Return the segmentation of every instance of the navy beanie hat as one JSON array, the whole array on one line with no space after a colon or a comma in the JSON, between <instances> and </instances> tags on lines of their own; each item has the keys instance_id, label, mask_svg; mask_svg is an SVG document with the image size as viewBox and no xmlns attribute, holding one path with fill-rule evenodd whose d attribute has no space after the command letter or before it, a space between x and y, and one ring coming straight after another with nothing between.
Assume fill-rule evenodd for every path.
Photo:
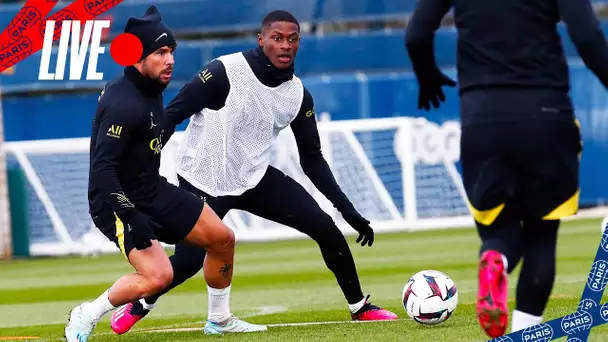
<instances>
[{"instance_id":1,"label":"navy beanie hat","mask_svg":"<svg viewBox=\"0 0 608 342\"><path fill-rule=\"evenodd\" d=\"M141 18L131 17L125 26L124 33L129 33L137 36L142 43L143 47L143 53L140 59L143 59L158 49L164 46L175 47L177 44L172 31L162 22L160 13L155 6L151 6Z\"/></svg>"}]
</instances>

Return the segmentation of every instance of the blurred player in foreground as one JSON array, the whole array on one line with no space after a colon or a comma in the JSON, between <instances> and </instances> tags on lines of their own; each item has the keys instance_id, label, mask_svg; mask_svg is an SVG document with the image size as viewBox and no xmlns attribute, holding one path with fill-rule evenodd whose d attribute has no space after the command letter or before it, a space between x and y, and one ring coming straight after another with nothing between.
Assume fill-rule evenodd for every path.
<instances>
[{"instance_id":1,"label":"blurred player in foreground","mask_svg":"<svg viewBox=\"0 0 608 342\"><path fill-rule=\"evenodd\" d=\"M180 242L199 250L206 249L205 268L205 279L208 285L220 291L230 288L233 268L234 246L234 234L202 199L169 183L159 175L160 153L162 147L164 115L162 93L170 81L174 63L173 54L176 44L173 34L161 21L160 14L153 5L142 18L130 18L124 32L135 34L144 45L142 60L133 66L125 68L124 75L108 83L100 97L93 125L90 155L90 173L89 194L90 212L96 225L109 239L115 243L137 272L118 279L112 286L93 302L81 304L72 310L64 334L68 341L86 342L101 317L118 306L156 294L171 283L174 272L168 257L159 241L172 244ZM237 331L266 330L264 326L254 326L230 316L217 323Z\"/></svg>"},{"instance_id":2,"label":"blurred player in foreground","mask_svg":"<svg viewBox=\"0 0 608 342\"><path fill-rule=\"evenodd\" d=\"M445 98L441 86L455 86L454 82L440 72L434 60L434 35L444 15L453 7L458 37L458 75L460 91L461 153L464 185L482 244L480 252L477 314L479 323L490 337L504 335L508 320L507 297L507 276L523 258L516 294L516 307L512 317L512 330L517 331L540 323L554 283L557 235L561 219L577 213L579 194L579 163L582 146L580 133L569 94L570 85L567 63L557 30L560 17L566 23L569 34L585 64L596 74L604 86L608 86L608 45L588 0L466 0L426 0L419 2L407 29L406 44L419 84L419 108L437 107Z\"/></svg>"},{"instance_id":3,"label":"blurred player in foreground","mask_svg":"<svg viewBox=\"0 0 608 342\"><path fill-rule=\"evenodd\" d=\"M294 63L300 40L300 28L296 19L286 11L273 11L264 18L256 49L220 57L212 61L188 83L166 109L170 130L192 115L184 140L177 151L176 167L181 187L205 199L222 219L230 209L240 209L293 228L308 235L318 243L326 265L334 274L346 298L353 320L396 320L396 315L370 303L362 292L353 258L346 239L330 217L304 188L291 178L269 164L270 150L279 132L290 125L296 139L303 170L315 185L334 205L352 227L360 233L357 243L371 246L374 240L374 233L367 220L360 215L337 184L321 152L312 97L294 74ZM180 284L197 273L203 267L204 251L184 244L179 243L171 260L175 273L173 282L163 293ZM120 315L115 314L112 320L112 329L119 334L126 332L149 312L162 293L127 305ZM230 291L229 287L222 290L209 289L210 294L224 300L219 307L209 306L209 317L218 319L228 314L227 307Z\"/></svg>"}]
</instances>

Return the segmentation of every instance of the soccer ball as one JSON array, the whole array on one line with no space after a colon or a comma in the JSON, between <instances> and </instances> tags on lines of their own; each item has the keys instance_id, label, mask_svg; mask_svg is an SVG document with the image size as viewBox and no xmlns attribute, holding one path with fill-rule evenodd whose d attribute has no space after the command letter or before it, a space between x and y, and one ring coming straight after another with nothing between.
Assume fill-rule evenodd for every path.
<instances>
[{"instance_id":1,"label":"soccer ball","mask_svg":"<svg viewBox=\"0 0 608 342\"><path fill-rule=\"evenodd\" d=\"M426 325L436 325L444 322L450 317L456 308L458 301L458 294L457 289L452 279L445 274L435 270L423 270L413 275L404 286L402 297L403 306L408 315L417 322Z\"/></svg>"}]
</instances>

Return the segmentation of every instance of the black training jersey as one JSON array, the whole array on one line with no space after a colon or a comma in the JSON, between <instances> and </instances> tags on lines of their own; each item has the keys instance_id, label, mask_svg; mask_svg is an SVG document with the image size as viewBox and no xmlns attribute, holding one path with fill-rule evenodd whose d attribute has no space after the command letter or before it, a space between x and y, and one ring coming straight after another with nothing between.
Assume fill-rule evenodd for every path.
<instances>
[{"instance_id":1,"label":"black training jersey","mask_svg":"<svg viewBox=\"0 0 608 342\"><path fill-rule=\"evenodd\" d=\"M570 86L568 65L557 29L558 24L562 19L567 27L568 33L581 57L589 69L593 71L604 85L608 87L608 46L598 21L588 0L425 0L419 2L408 27L407 42L415 67L427 64L433 59L433 33L439 26L444 15L452 8L458 33L458 57L457 66L460 90L465 91L474 87L505 86L553 88L568 91Z\"/></svg>"},{"instance_id":2,"label":"black training jersey","mask_svg":"<svg viewBox=\"0 0 608 342\"><path fill-rule=\"evenodd\" d=\"M91 214L94 215L104 209L113 211L119 215L127 213L133 206L131 200L144 200L155 194L162 178L159 173L160 163L160 154L163 142L163 105L161 92L154 90L155 86L147 86L148 81L134 68L127 68L124 75L108 83L99 98L97 109L93 122L90 149L89 201Z\"/></svg>"}]
</instances>

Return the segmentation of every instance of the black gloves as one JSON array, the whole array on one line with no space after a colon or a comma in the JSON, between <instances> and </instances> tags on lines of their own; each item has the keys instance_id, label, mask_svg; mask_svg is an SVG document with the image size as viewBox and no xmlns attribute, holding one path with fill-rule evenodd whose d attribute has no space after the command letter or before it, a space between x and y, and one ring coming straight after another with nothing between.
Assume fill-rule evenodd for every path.
<instances>
[{"instance_id":1,"label":"black gloves","mask_svg":"<svg viewBox=\"0 0 608 342\"><path fill-rule=\"evenodd\" d=\"M154 230L161 227L157 224L148 216L136 211L124 224L125 234L129 234L135 248L139 250L143 250L152 246L152 240L157 239Z\"/></svg>"},{"instance_id":2,"label":"black gloves","mask_svg":"<svg viewBox=\"0 0 608 342\"><path fill-rule=\"evenodd\" d=\"M418 80L419 86L419 90L418 109L423 109L429 111L431 102L435 109L440 107L440 102L445 102L445 95L442 88L444 86L448 86L452 87L456 86L456 82L445 75L439 70L435 70L425 74L425 75Z\"/></svg>"},{"instance_id":3,"label":"black gloves","mask_svg":"<svg viewBox=\"0 0 608 342\"><path fill-rule=\"evenodd\" d=\"M434 44L432 37L416 29L416 25L412 27L410 22L406 35L406 49L414 70L419 87L418 109L424 109L429 111L431 103L435 108L439 108L441 102L445 102L445 95L442 88L444 86L456 87L456 82L445 75L441 71L436 65L433 46Z\"/></svg>"},{"instance_id":4,"label":"black gloves","mask_svg":"<svg viewBox=\"0 0 608 342\"><path fill-rule=\"evenodd\" d=\"M361 244L361 246L365 246L367 244L371 247L374 241L374 232L370 225L369 226L370 222L360 215L356 210L341 213L346 222L360 234L356 242Z\"/></svg>"}]
</instances>

